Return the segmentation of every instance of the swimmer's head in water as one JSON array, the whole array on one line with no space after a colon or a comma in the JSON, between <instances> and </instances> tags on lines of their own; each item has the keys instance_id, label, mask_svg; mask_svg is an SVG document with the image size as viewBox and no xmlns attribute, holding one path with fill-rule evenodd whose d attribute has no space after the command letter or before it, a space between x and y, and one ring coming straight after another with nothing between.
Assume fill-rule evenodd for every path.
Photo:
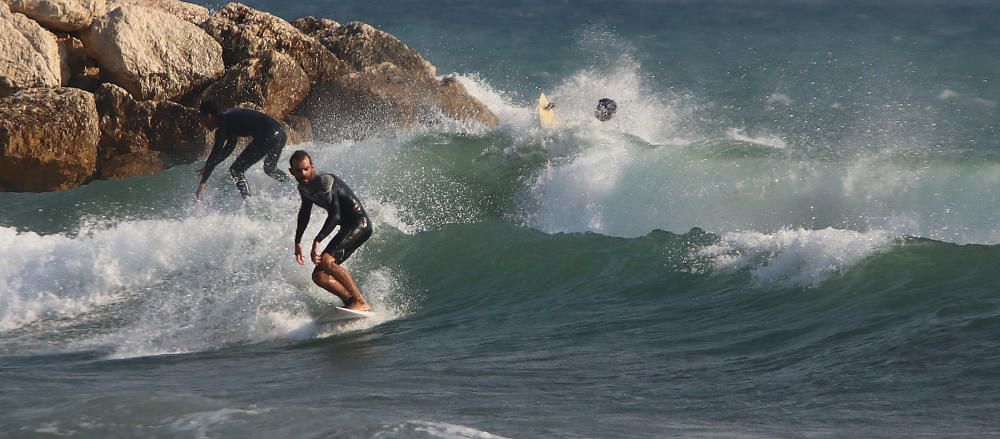
<instances>
[{"instance_id":1,"label":"swimmer's head in water","mask_svg":"<svg viewBox=\"0 0 1000 439\"><path fill-rule=\"evenodd\" d=\"M596 118L601 121L607 121L612 118L617 110L617 105L615 101L609 98L603 98L598 101L597 106L594 112Z\"/></svg>"}]
</instances>

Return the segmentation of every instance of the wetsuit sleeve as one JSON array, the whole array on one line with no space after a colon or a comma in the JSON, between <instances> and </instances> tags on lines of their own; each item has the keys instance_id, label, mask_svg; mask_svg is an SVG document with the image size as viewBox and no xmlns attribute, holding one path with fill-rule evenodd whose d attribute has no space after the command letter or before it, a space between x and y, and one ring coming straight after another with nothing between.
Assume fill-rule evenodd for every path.
<instances>
[{"instance_id":1,"label":"wetsuit sleeve","mask_svg":"<svg viewBox=\"0 0 1000 439\"><path fill-rule=\"evenodd\" d=\"M331 199L328 209L328 216L321 229L314 240L321 241L327 237L333 230L335 226L339 225L341 220L340 206L336 180L334 182L330 192Z\"/></svg>"},{"instance_id":2,"label":"wetsuit sleeve","mask_svg":"<svg viewBox=\"0 0 1000 439\"><path fill-rule=\"evenodd\" d=\"M311 214L312 205L313 203L303 197L298 214L296 231L295 236L295 244L301 243L301 239L308 224Z\"/></svg>"},{"instance_id":3,"label":"wetsuit sleeve","mask_svg":"<svg viewBox=\"0 0 1000 439\"><path fill-rule=\"evenodd\" d=\"M216 166L228 157L234 151L236 144L235 139L229 139L228 132L224 124L220 124L215 133L215 139L212 150L206 162L201 181L202 183L206 182Z\"/></svg>"}]
</instances>

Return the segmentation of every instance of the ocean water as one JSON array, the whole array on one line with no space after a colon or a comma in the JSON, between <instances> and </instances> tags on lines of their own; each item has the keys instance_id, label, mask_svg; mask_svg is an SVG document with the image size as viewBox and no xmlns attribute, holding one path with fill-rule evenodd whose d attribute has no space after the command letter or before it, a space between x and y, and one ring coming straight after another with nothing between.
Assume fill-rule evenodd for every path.
<instances>
[{"instance_id":1,"label":"ocean water","mask_svg":"<svg viewBox=\"0 0 1000 439\"><path fill-rule=\"evenodd\" d=\"M348 263L379 317L338 327L317 327L311 319L336 304L292 258L297 192L266 177L258 164L248 175L255 196L245 203L224 175L212 176L204 203L193 205L198 163L121 181L99 181L62 193L0 193L0 437L380 438L869 437L1000 437L1000 137L997 126L1000 91L1000 5L985 1L441 1L261 1L247 3L290 20L309 15L368 22L398 36L448 75L453 74L502 119L496 129L458 122L409 129L358 142L299 144L313 154L317 167L341 175L363 199L374 221L375 235ZM540 129L533 102L542 90L557 104L560 128ZM614 119L602 124L589 114L600 97L614 97L620 108ZM322 218L317 211L306 237L316 233Z\"/></svg>"}]
</instances>

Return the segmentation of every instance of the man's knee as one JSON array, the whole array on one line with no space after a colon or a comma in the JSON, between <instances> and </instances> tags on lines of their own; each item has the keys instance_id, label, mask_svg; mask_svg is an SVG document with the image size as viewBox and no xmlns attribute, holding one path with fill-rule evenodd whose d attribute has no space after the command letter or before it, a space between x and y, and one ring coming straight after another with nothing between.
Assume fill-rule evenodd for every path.
<instances>
[{"instance_id":1,"label":"man's knee","mask_svg":"<svg viewBox=\"0 0 1000 439\"><path fill-rule=\"evenodd\" d=\"M318 264L313 271L312 275L312 279L314 283L318 284L322 284L324 281L326 276L330 276L323 271Z\"/></svg>"},{"instance_id":2,"label":"man's knee","mask_svg":"<svg viewBox=\"0 0 1000 439\"><path fill-rule=\"evenodd\" d=\"M334 256L327 252L322 253L320 262L319 266L325 271L329 273L339 269L339 265L338 265Z\"/></svg>"}]
</instances>

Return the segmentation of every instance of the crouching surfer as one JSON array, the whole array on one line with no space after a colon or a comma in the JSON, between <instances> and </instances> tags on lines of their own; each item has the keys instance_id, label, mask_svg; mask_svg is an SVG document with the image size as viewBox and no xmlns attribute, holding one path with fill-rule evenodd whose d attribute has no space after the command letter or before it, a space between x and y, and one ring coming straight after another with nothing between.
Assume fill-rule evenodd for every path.
<instances>
[{"instance_id":1,"label":"crouching surfer","mask_svg":"<svg viewBox=\"0 0 1000 439\"><path fill-rule=\"evenodd\" d=\"M299 183L298 188L301 198L301 203L298 213L295 237L295 259L301 266L305 263L301 241L302 236L309 222L313 203L328 211L327 218L312 244L311 259L316 265L312 275L313 282L340 298L348 309L359 311L370 311L370 307L349 272L342 265L373 233L371 222L360 200L340 178L332 174L315 172L311 158L304 150L294 151L290 159L290 172ZM340 229L322 252L321 243L338 224Z\"/></svg>"}]
</instances>

